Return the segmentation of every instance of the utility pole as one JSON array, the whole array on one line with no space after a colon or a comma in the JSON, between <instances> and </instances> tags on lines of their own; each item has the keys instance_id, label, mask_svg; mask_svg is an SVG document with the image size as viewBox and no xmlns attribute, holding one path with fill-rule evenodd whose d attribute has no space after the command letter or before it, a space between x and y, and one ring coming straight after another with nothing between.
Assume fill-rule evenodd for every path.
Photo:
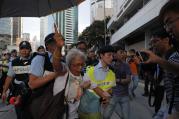
<instances>
[{"instance_id":1,"label":"utility pole","mask_svg":"<svg viewBox=\"0 0 179 119\"><path fill-rule=\"evenodd\" d=\"M105 0L104 0L103 4L104 2L104 33L105 45L107 45L106 40L106 15L105 4Z\"/></svg>"},{"instance_id":2,"label":"utility pole","mask_svg":"<svg viewBox=\"0 0 179 119\"><path fill-rule=\"evenodd\" d=\"M10 18L10 22L11 32L11 40L10 44L12 47L13 43L13 18Z\"/></svg>"}]
</instances>

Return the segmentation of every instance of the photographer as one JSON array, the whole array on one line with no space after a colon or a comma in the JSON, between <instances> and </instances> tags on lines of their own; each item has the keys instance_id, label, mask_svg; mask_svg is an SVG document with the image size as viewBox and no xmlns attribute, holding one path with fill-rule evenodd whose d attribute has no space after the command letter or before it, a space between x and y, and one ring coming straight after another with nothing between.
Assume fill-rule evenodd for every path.
<instances>
[{"instance_id":1,"label":"photographer","mask_svg":"<svg viewBox=\"0 0 179 119\"><path fill-rule=\"evenodd\" d=\"M159 64L160 66L169 71L175 73L179 74L179 55L178 51L179 47L179 1L175 0L171 1L170 1L165 5L163 6L160 12L159 16L162 22L163 23L166 30L170 35L172 39L172 43L177 51L171 56L170 61L165 60L157 56L153 53L150 51L143 50L144 52L148 54L150 58L149 59L146 63L150 63L150 62Z\"/></svg>"},{"instance_id":2,"label":"photographer","mask_svg":"<svg viewBox=\"0 0 179 119\"><path fill-rule=\"evenodd\" d=\"M175 84L173 84L174 80L174 75L176 74L169 73L162 68L158 65L157 66L155 72L154 78L155 78L156 85L155 86L155 108L156 114L160 108L160 107L162 103L161 103L164 97L164 90L165 88L166 95L169 103L169 105L172 100L172 96L173 88ZM151 44L153 48L155 53L159 55L161 57L167 60L175 51L171 44L171 40L170 40L168 35L164 29L162 28L160 28L160 29L154 32L152 36L151 43ZM177 93L175 96L175 99L177 99Z\"/></svg>"},{"instance_id":3,"label":"photographer","mask_svg":"<svg viewBox=\"0 0 179 119\"><path fill-rule=\"evenodd\" d=\"M172 0L174 1L170 1L163 6L160 12L159 16L164 25L165 30L170 34L172 43L175 49L175 52L171 54L167 61L166 60L157 56L151 52L149 51L143 51L148 54L149 58L149 60L145 62L147 63L156 63L158 64L170 73L173 73L174 81L174 83L172 84L170 84L174 87L173 90L176 91L175 87L173 84L177 84L175 83L178 82L179 78L179 49L178 51L179 47L179 1L177 0ZM174 96L171 97L173 97L169 109L170 118L174 119L178 119L179 117L179 104L174 103ZM172 109L172 113L171 115L171 111ZM172 93L175 94L175 92Z\"/></svg>"},{"instance_id":4,"label":"photographer","mask_svg":"<svg viewBox=\"0 0 179 119\"><path fill-rule=\"evenodd\" d=\"M12 93L12 97L14 97L14 103L17 116L17 119L30 119L29 113L25 110L26 98L28 98L28 81L29 77L28 75L30 67L31 59L30 54L31 50L31 46L29 42L27 41L22 41L19 46L19 49L20 57L17 58L11 62L7 75L7 77L5 81L5 84L3 88L2 99L2 100L4 103L7 97L6 93L8 89L9 88L12 81L13 81L13 89L11 93Z\"/></svg>"}]
</instances>

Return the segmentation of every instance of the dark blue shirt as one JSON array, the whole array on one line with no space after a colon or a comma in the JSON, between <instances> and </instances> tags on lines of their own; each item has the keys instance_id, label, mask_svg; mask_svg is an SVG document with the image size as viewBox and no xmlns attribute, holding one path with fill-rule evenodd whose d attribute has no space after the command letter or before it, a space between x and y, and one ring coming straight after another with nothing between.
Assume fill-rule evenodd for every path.
<instances>
[{"instance_id":1,"label":"dark blue shirt","mask_svg":"<svg viewBox=\"0 0 179 119\"><path fill-rule=\"evenodd\" d=\"M126 79L127 75L131 75L131 73L130 68L128 64L124 62L118 62L114 63L113 67L115 75L116 75L116 78L117 80ZM128 96L128 84L124 85L120 84L121 83L116 83L116 85L113 89L113 95L118 96Z\"/></svg>"}]
</instances>

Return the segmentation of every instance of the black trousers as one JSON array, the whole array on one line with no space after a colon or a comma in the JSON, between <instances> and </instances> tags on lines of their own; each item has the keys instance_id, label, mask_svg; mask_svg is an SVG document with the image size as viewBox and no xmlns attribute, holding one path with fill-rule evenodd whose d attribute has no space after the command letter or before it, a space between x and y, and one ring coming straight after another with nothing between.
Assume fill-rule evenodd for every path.
<instances>
[{"instance_id":1,"label":"black trousers","mask_svg":"<svg viewBox=\"0 0 179 119\"><path fill-rule=\"evenodd\" d=\"M3 86L5 82L5 80L7 76L7 72L2 72L2 77L0 79L0 92L1 94L3 90Z\"/></svg>"},{"instance_id":2,"label":"black trousers","mask_svg":"<svg viewBox=\"0 0 179 119\"><path fill-rule=\"evenodd\" d=\"M25 108L21 106L15 106L16 116L17 114L17 119L33 119L31 115L29 110L27 109L29 108Z\"/></svg>"},{"instance_id":3,"label":"black trousers","mask_svg":"<svg viewBox=\"0 0 179 119\"><path fill-rule=\"evenodd\" d=\"M155 112L157 113L161 106L162 101L164 97L164 86L157 86L155 90L155 104L154 102L155 106Z\"/></svg>"},{"instance_id":4,"label":"black trousers","mask_svg":"<svg viewBox=\"0 0 179 119\"><path fill-rule=\"evenodd\" d=\"M144 94L149 94L149 84L153 77L150 73L146 73L144 76Z\"/></svg>"}]
</instances>

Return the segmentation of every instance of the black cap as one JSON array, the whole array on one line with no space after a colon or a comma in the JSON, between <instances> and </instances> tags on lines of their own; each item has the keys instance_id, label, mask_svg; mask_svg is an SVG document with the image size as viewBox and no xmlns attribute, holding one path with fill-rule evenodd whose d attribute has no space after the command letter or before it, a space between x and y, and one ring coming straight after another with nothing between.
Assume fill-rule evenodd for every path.
<instances>
[{"instance_id":1,"label":"black cap","mask_svg":"<svg viewBox=\"0 0 179 119\"><path fill-rule=\"evenodd\" d=\"M45 37L44 43L45 41L45 46L46 46L51 43L54 42L55 42L54 35L56 34L52 33L48 35Z\"/></svg>"},{"instance_id":2,"label":"black cap","mask_svg":"<svg viewBox=\"0 0 179 119\"><path fill-rule=\"evenodd\" d=\"M112 46L108 45L106 46L101 47L98 51L98 54L103 54L109 52L115 52L114 48Z\"/></svg>"},{"instance_id":3,"label":"black cap","mask_svg":"<svg viewBox=\"0 0 179 119\"><path fill-rule=\"evenodd\" d=\"M23 41L19 44L19 48L22 49L24 48L32 50L31 49L31 44L27 41Z\"/></svg>"}]
</instances>

